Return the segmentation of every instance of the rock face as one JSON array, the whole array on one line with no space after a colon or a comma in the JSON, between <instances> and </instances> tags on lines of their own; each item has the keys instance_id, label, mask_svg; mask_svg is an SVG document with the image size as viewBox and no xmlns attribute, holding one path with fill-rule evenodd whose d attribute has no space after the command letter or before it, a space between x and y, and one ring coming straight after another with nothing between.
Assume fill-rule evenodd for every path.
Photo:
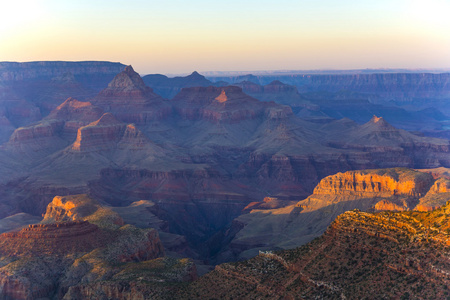
<instances>
[{"instance_id":1,"label":"rock face","mask_svg":"<svg viewBox=\"0 0 450 300\"><path fill-rule=\"evenodd\" d=\"M108 87L100 92L92 101L92 103L104 109L105 111L114 113L116 117L125 122L130 122L138 124L144 124L153 120L159 120L167 116L171 113L171 107L160 96L155 94L151 88L147 87L140 76L135 72L131 66L128 66L109 83Z\"/></svg>"},{"instance_id":2,"label":"rock face","mask_svg":"<svg viewBox=\"0 0 450 300\"><path fill-rule=\"evenodd\" d=\"M307 199L296 204L301 207L306 211L315 210L319 208L324 207L336 202L361 199L369 199L367 204L372 205L373 201L379 199L384 199L381 203L377 203L379 208L386 210L390 203L397 208L402 207L402 210L406 210L413 209L419 198L425 196L432 186L434 181L431 175L424 173L407 169L395 168L397 169L382 169L358 171L350 171L329 176L321 180L314 190L314 193Z\"/></svg>"},{"instance_id":3,"label":"rock face","mask_svg":"<svg viewBox=\"0 0 450 300\"><path fill-rule=\"evenodd\" d=\"M189 286L186 298L196 298L201 299L231 297L288 299L297 297L330 299L345 298L406 298L412 295L425 298L445 298L449 283L447 275L450 266L446 258L441 253L449 248L450 240L447 232L449 225L447 215L450 209L449 204L432 212L406 212L396 213L386 212L374 214L357 211L350 211L343 214L336 219L322 236L302 247L290 250L271 252L261 252L253 259L236 263L219 265L211 272Z\"/></svg>"},{"instance_id":4,"label":"rock face","mask_svg":"<svg viewBox=\"0 0 450 300\"><path fill-rule=\"evenodd\" d=\"M389 197L397 195L417 197L423 196L428 190L432 182L432 177L427 174L412 171L396 169L389 169L385 170L380 170L351 171L344 173L340 173L329 176L321 180L314 190L314 194L331 195L339 195L343 196L348 195L363 197L377 196L378 197Z\"/></svg>"}]
</instances>

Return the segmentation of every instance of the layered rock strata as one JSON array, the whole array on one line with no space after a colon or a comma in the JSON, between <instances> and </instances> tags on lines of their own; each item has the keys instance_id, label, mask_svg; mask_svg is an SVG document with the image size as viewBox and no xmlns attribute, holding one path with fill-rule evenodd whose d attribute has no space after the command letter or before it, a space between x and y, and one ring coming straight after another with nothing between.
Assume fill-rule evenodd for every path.
<instances>
[{"instance_id":1,"label":"layered rock strata","mask_svg":"<svg viewBox=\"0 0 450 300\"><path fill-rule=\"evenodd\" d=\"M119 119L128 123L145 124L155 120L160 120L168 116L172 110L169 104L162 98L158 95L154 93L152 89L146 86L141 77L135 72L131 66L128 66L109 83L108 87L100 92L92 101L92 103L102 108L107 112L111 112Z\"/></svg>"}]
</instances>

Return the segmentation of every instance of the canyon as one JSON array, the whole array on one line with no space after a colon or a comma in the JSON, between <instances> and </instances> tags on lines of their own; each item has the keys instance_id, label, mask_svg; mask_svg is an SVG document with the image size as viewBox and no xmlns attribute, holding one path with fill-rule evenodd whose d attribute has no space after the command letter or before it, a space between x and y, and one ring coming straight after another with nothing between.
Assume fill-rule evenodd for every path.
<instances>
[{"instance_id":1,"label":"canyon","mask_svg":"<svg viewBox=\"0 0 450 300\"><path fill-rule=\"evenodd\" d=\"M118 295L123 298L149 294L155 297L191 297L197 283L185 284L208 270L212 265L255 257L256 265L267 260L274 264L272 255L259 255L260 251L288 250L306 244L319 237L328 238L332 222L347 211L355 209L370 213L385 211L434 215L449 199L450 143L446 135L448 122L448 74L395 74L256 76L233 78L207 78L195 72L188 76L171 78L161 75L140 76L131 66L105 62L43 62L19 64L0 63L0 233L0 254L5 258L0 269L3 291L13 298L35 298L52 290L52 297L70 299ZM219 265L209 276L234 274L228 265ZM124 265L100 272L110 256ZM47 280L23 279L41 267ZM136 240L136 248L126 248L127 235ZM52 260L52 252L57 261L51 269L42 267ZM169 282L173 289L147 283ZM34 267L31 271L22 265L31 258ZM317 279L299 276L307 286ZM269 293L281 287L262 287ZM114 247L127 254L118 256ZM57 250L55 243L66 245ZM88 266L80 261L86 256Z\"/></svg>"}]
</instances>

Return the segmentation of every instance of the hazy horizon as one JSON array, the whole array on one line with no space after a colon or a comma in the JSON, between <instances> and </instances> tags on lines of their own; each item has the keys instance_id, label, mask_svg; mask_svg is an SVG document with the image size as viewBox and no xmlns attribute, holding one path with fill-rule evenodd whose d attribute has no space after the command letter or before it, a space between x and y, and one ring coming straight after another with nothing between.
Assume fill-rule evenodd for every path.
<instances>
[{"instance_id":1,"label":"hazy horizon","mask_svg":"<svg viewBox=\"0 0 450 300\"><path fill-rule=\"evenodd\" d=\"M50 0L20 1L3 4L0 21L0 61L74 61L97 60L115 61L130 64L141 74L186 74L195 70L201 73L216 71L239 72L274 70L344 70L369 69L450 69L450 21L447 17L450 7L450 2L441 0L416 1L345 1L335 2L330 0L322 1L230 1L225 4L196 0L188 2L180 1L130 1L125 4L120 1L109 1L107 6L94 1L79 1L72 3Z\"/></svg>"}]
</instances>

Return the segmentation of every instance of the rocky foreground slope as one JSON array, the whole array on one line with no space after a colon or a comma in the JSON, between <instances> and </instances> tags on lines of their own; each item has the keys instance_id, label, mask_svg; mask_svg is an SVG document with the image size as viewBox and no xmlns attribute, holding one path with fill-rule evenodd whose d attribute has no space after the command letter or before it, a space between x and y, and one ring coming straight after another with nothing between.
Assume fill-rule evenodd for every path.
<instances>
[{"instance_id":1,"label":"rocky foreground slope","mask_svg":"<svg viewBox=\"0 0 450 300\"><path fill-rule=\"evenodd\" d=\"M391 212L367 213L356 210L344 213L335 220L322 236L302 247L291 250L272 252L263 252L253 259L241 262L219 265L213 271L179 292L180 298L205 299L214 298L261 299L265 298L278 299L364 299L446 299L450 292L450 224L449 226L450 202L442 207L431 212Z\"/></svg>"}]
</instances>

